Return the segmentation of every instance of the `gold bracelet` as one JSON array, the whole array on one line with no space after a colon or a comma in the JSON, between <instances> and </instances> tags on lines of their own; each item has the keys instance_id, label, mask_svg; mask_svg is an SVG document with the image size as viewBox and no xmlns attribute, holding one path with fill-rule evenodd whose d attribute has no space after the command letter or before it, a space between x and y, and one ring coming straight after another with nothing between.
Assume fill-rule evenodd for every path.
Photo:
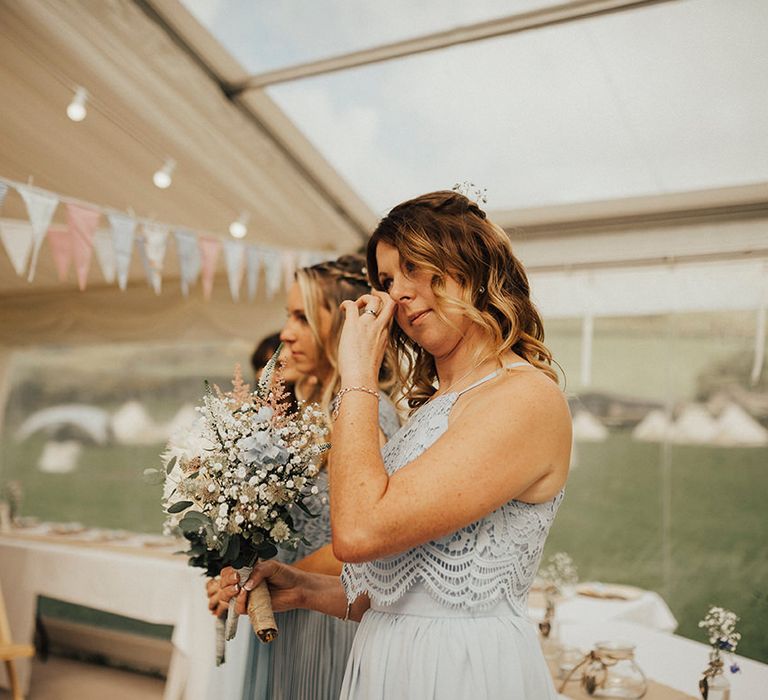
<instances>
[{"instance_id":1,"label":"gold bracelet","mask_svg":"<svg viewBox=\"0 0 768 700\"><path fill-rule=\"evenodd\" d=\"M370 388L361 386L352 386L343 388L340 390L333 400L331 408L332 408L332 420L335 421L338 417L342 398L347 393L353 391L359 391L375 396L378 401L380 397L379 392Z\"/></svg>"}]
</instances>

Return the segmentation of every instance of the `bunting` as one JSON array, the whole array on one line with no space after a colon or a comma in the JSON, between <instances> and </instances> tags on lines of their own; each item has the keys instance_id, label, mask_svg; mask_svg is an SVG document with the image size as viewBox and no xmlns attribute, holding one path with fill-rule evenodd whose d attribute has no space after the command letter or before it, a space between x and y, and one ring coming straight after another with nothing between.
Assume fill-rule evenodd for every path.
<instances>
[{"instance_id":1,"label":"bunting","mask_svg":"<svg viewBox=\"0 0 768 700\"><path fill-rule=\"evenodd\" d=\"M224 251L230 292L231 296L234 301L239 301L240 287L241 286L244 272L244 258L245 248L243 244L233 240L224 242Z\"/></svg>"},{"instance_id":2,"label":"bunting","mask_svg":"<svg viewBox=\"0 0 768 700\"><path fill-rule=\"evenodd\" d=\"M162 280L162 273L169 231L164 225L144 223L142 227L142 237L140 238L142 258L146 276L150 285L158 296L161 292Z\"/></svg>"},{"instance_id":3,"label":"bunting","mask_svg":"<svg viewBox=\"0 0 768 700\"><path fill-rule=\"evenodd\" d=\"M22 197L26 206L32 228L33 240L32 256L29 267L28 280L31 283L34 279L39 251L59 201L58 197L52 194L39 192L25 186L20 185L15 188Z\"/></svg>"},{"instance_id":4,"label":"bunting","mask_svg":"<svg viewBox=\"0 0 768 700\"><path fill-rule=\"evenodd\" d=\"M72 235L68 228L64 226L51 226L47 233L47 238L48 246L54 261L58 276L60 282L66 282L73 255Z\"/></svg>"},{"instance_id":5,"label":"bunting","mask_svg":"<svg viewBox=\"0 0 768 700\"><path fill-rule=\"evenodd\" d=\"M204 297L206 301L211 299L216 266L216 264L221 246L220 239L200 236L199 241L199 246L201 258L202 281Z\"/></svg>"},{"instance_id":6,"label":"bunting","mask_svg":"<svg viewBox=\"0 0 768 700\"><path fill-rule=\"evenodd\" d=\"M29 222L0 221L0 238L16 273L32 282L35 277L40 250L45 239L49 236L49 247L59 279L65 281L74 263L79 289L85 290L94 251L105 281L110 284L116 282L123 292L127 287L135 240L139 244L142 262L149 284L158 295L161 291L163 268L170 227L163 224L138 220L134 217L65 198L42 189L0 178L0 208L11 188L16 189L26 205ZM182 293L187 297L190 288L202 274L204 298L211 299L219 253L223 246L230 293L233 300L239 301L244 278L247 273L247 293L250 301L256 298L263 268L266 295L270 300L284 287L289 290L297 267L304 267L327 258L327 254L320 251L290 250L247 245L240 241L223 240L213 235L202 235L188 229L175 229L174 234L180 267ZM65 204L67 227L51 224L59 203ZM102 213L109 220L109 230L97 229Z\"/></svg>"},{"instance_id":7,"label":"bunting","mask_svg":"<svg viewBox=\"0 0 768 700\"><path fill-rule=\"evenodd\" d=\"M118 283L121 290L125 292L132 255L136 221L128 216L112 212L108 217L112 231L112 239Z\"/></svg>"},{"instance_id":8,"label":"bunting","mask_svg":"<svg viewBox=\"0 0 768 700\"><path fill-rule=\"evenodd\" d=\"M93 253L93 238L101 215L99 211L93 210L76 204L66 203L68 228L71 234L72 239L73 257L80 291L84 291L87 283L87 277Z\"/></svg>"},{"instance_id":9,"label":"bunting","mask_svg":"<svg viewBox=\"0 0 768 700\"><path fill-rule=\"evenodd\" d=\"M104 280L109 284L113 284L116 278L115 255L115 250L110 232L104 229L99 229L95 234L93 240L94 248Z\"/></svg>"},{"instance_id":10,"label":"bunting","mask_svg":"<svg viewBox=\"0 0 768 700\"><path fill-rule=\"evenodd\" d=\"M256 296L261 267L261 257L259 249L250 246L247 250L247 277L248 297L250 301L254 300Z\"/></svg>"},{"instance_id":11,"label":"bunting","mask_svg":"<svg viewBox=\"0 0 768 700\"><path fill-rule=\"evenodd\" d=\"M262 253L262 259L264 267L267 298L270 300L275 296L280 287L282 274L282 262L280 254L275 251L270 251L264 250Z\"/></svg>"},{"instance_id":12,"label":"bunting","mask_svg":"<svg viewBox=\"0 0 768 700\"><path fill-rule=\"evenodd\" d=\"M297 265L297 257L292 251L284 251L281 257L281 261L283 276L283 280L286 293L288 293L292 284L293 284Z\"/></svg>"},{"instance_id":13,"label":"bunting","mask_svg":"<svg viewBox=\"0 0 768 700\"><path fill-rule=\"evenodd\" d=\"M189 296L189 290L191 285L195 284L200 273L201 263L200 251L198 246L197 235L190 231L182 229L177 229L174 234L178 259L179 259L181 291L184 297Z\"/></svg>"},{"instance_id":14,"label":"bunting","mask_svg":"<svg viewBox=\"0 0 768 700\"><path fill-rule=\"evenodd\" d=\"M0 222L0 237L14 269L20 277L25 274L33 244L33 235L31 223L20 221L6 221Z\"/></svg>"}]
</instances>

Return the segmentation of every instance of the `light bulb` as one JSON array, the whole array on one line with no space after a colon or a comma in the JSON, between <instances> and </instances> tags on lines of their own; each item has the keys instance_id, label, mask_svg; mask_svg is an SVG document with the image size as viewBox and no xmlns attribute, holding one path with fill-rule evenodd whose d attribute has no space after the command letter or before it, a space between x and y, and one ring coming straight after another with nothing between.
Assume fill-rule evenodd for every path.
<instances>
[{"instance_id":1,"label":"light bulb","mask_svg":"<svg viewBox=\"0 0 768 700\"><path fill-rule=\"evenodd\" d=\"M153 181L155 186L161 189L166 189L172 184L172 174L176 166L176 162L172 159L168 157L162 167L153 174Z\"/></svg>"},{"instance_id":2,"label":"light bulb","mask_svg":"<svg viewBox=\"0 0 768 700\"><path fill-rule=\"evenodd\" d=\"M77 87L74 98L67 107L67 115L72 121L79 122L85 118L87 114L85 104L87 97L87 91L82 87Z\"/></svg>"},{"instance_id":3,"label":"light bulb","mask_svg":"<svg viewBox=\"0 0 768 700\"><path fill-rule=\"evenodd\" d=\"M239 218L231 223L229 227L229 231L232 236L239 239L244 238L247 234L247 225L249 218L248 212L242 212Z\"/></svg>"}]
</instances>

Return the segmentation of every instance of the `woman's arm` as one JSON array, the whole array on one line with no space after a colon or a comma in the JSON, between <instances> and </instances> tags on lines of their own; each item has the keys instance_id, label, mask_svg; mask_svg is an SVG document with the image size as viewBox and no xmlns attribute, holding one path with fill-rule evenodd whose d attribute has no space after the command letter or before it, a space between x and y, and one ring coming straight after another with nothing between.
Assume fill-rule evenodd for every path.
<instances>
[{"instance_id":1,"label":"woman's arm","mask_svg":"<svg viewBox=\"0 0 768 700\"><path fill-rule=\"evenodd\" d=\"M553 497L564 484L568 471L571 443L570 413L559 387L538 371L526 369L503 375L463 397L455 409L449 429L423 454L389 478L383 464L376 434L376 403L366 393L352 391L344 395L335 426L330 470L331 512L334 554L343 561L358 562L389 556L451 533L481 518L511 500L524 496L539 503ZM344 385L365 385L365 374L344 381Z\"/></svg>"},{"instance_id":2,"label":"woman's arm","mask_svg":"<svg viewBox=\"0 0 768 700\"><path fill-rule=\"evenodd\" d=\"M294 563L295 567L304 571L332 575L337 577L341 575L342 563L334 556L332 546L328 544L316 550L310 554Z\"/></svg>"},{"instance_id":3,"label":"woman's arm","mask_svg":"<svg viewBox=\"0 0 768 700\"><path fill-rule=\"evenodd\" d=\"M263 581L268 584L274 611L279 612L299 608L312 610L344 619L359 621L369 606L368 596L360 596L352 605L347 616L347 601L342 584L337 576L307 572L273 560L256 564L249 579L237 595L237 604L236 609L239 614L245 614L248 593ZM220 589L224 595L233 593L237 586L227 586Z\"/></svg>"}]
</instances>

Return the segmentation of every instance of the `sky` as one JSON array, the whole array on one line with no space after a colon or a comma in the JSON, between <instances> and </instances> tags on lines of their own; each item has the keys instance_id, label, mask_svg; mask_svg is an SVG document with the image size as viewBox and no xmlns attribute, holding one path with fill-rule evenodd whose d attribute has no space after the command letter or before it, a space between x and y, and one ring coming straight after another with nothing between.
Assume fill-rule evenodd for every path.
<instances>
[{"instance_id":1,"label":"sky","mask_svg":"<svg viewBox=\"0 0 768 700\"><path fill-rule=\"evenodd\" d=\"M679 0L595 19L498 38L267 88L271 97L378 215L405 198L467 180L487 189L488 209L512 209L675 192L768 181L768 4L762 0ZM259 72L547 5L546 0L453 2L392 0L386 3L348 0L283 1L251 0L182 0L198 19L250 72Z\"/></svg>"}]
</instances>

